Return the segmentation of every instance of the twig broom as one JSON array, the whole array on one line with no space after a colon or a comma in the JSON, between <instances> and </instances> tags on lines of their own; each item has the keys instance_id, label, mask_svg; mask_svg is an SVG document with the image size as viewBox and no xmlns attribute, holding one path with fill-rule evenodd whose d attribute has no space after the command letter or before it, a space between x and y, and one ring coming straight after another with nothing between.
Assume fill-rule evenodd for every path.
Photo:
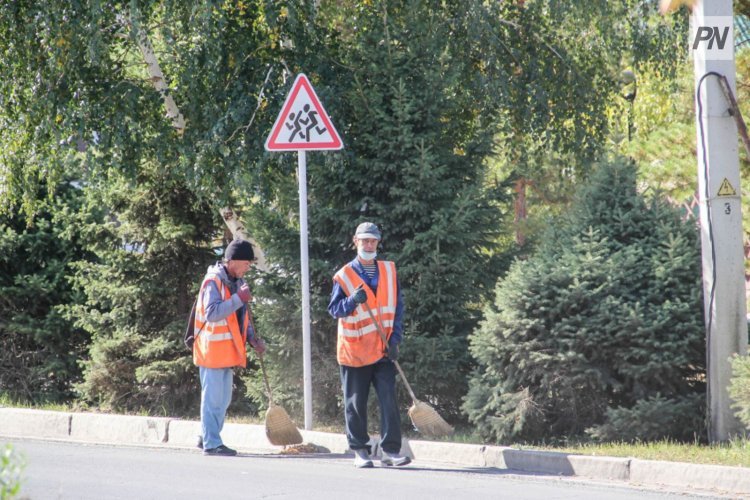
<instances>
[{"instance_id":1,"label":"twig broom","mask_svg":"<svg viewBox=\"0 0 750 500\"><path fill-rule=\"evenodd\" d=\"M258 355L265 384L269 398L269 405L265 417L265 429L268 440L272 445L283 446L303 443L303 439L295 424L284 409L274 403L263 360L263 355Z\"/></svg>"},{"instance_id":2,"label":"twig broom","mask_svg":"<svg viewBox=\"0 0 750 500\"><path fill-rule=\"evenodd\" d=\"M417 399L398 361L393 361L412 399L413 405L408 409L408 414L413 424L418 431L426 436L435 437L440 437L450 435L454 432L453 427L449 424L439 415L437 411L428 404ZM369 315L375 324L378 331L385 346L388 345L386 336L379 321L375 318L369 305L365 301L364 305Z\"/></svg>"},{"instance_id":3,"label":"twig broom","mask_svg":"<svg viewBox=\"0 0 750 500\"><path fill-rule=\"evenodd\" d=\"M268 379L263 359L263 355L257 353L263 377L269 400L269 405L265 417L265 430L267 438L272 445L283 446L298 444L302 443L303 439L298 429L285 410L274 403L271 388ZM257 337L258 333L254 325L252 315L249 315L250 321Z\"/></svg>"}]
</instances>

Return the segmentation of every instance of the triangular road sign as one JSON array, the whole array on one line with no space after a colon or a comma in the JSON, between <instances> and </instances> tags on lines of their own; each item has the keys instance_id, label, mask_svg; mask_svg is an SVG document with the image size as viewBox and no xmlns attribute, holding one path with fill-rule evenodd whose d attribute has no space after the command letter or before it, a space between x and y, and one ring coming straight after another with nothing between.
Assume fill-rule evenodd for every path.
<instances>
[{"instance_id":1,"label":"triangular road sign","mask_svg":"<svg viewBox=\"0 0 750 500\"><path fill-rule=\"evenodd\" d=\"M300 73L295 80L291 90L285 101L279 114L265 143L265 149L269 151L322 150L338 150L343 148L343 144L331 121L319 100L307 77Z\"/></svg>"},{"instance_id":2,"label":"triangular road sign","mask_svg":"<svg viewBox=\"0 0 750 500\"><path fill-rule=\"evenodd\" d=\"M725 178L721 184L717 194L719 196L735 196L736 192L734 188L728 180L729 179Z\"/></svg>"}]
</instances>

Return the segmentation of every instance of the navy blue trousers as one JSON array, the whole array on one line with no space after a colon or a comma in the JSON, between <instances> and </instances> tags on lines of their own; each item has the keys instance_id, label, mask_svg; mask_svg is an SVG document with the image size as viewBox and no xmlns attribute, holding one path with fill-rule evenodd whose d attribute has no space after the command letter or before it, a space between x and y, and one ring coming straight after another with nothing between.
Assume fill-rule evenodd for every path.
<instances>
[{"instance_id":1,"label":"navy blue trousers","mask_svg":"<svg viewBox=\"0 0 750 500\"><path fill-rule=\"evenodd\" d=\"M400 418L396 396L395 385L396 369L394 363L386 359L371 365L360 367L340 366L340 373L344 398L346 431L348 442L351 449L367 449L369 453L373 452L368 445L369 437L367 429L367 404L369 395L370 385L374 386L378 398L380 413L380 428L381 434L380 449L390 453L398 453L401 448L401 437Z\"/></svg>"}]
</instances>

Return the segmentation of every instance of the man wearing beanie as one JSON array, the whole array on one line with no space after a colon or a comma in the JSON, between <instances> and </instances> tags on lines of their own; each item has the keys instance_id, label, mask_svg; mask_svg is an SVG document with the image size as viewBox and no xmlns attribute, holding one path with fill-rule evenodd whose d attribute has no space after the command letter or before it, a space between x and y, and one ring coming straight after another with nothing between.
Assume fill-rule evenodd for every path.
<instances>
[{"instance_id":1,"label":"man wearing beanie","mask_svg":"<svg viewBox=\"0 0 750 500\"><path fill-rule=\"evenodd\" d=\"M380 408L381 434L380 447L382 451L381 466L402 466L410 463L410 458L400 454L402 442L395 384L396 369L395 364L403 331L403 303L394 262L377 260L377 248L381 238L380 230L374 223L364 222L357 227L353 240L358 256L335 273L328 311L338 322L337 359L340 365L340 374L344 398L346 433L349 446L355 453L354 465L359 468L373 468L367 425L367 404L371 385L375 388ZM379 329L385 333L387 342L383 342Z\"/></svg>"},{"instance_id":2,"label":"man wearing beanie","mask_svg":"<svg viewBox=\"0 0 750 500\"><path fill-rule=\"evenodd\" d=\"M243 279L255 259L252 244L243 240L234 240L226 247L223 260L209 267L203 280L197 302L194 329L196 333L193 349L193 361L199 368L201 387L201 416L202 434L199 443L204 455L233 456L238 453L223 444L220 434L232 395L234 367L246 367L246 340L260 356L266 351L262 339L256 338L250 319L249 303L251 296L249 288Z\"/></svg>"}]
</instances>

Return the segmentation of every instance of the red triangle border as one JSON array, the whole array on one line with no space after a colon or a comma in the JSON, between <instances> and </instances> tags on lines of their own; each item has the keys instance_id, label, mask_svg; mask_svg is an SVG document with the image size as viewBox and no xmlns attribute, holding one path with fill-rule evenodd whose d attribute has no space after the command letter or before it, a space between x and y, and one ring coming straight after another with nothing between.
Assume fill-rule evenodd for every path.
<instances>
[{"instance_id":1,"label":"red triangle border","mask_svg":"<svg viewBox=\"0 0 750 500\"><path fill-rule=\"evenodd\" d=\"M339 150L343 148L343 144L338 133L330 120L329 116L324 109L306 75L300 73L296 78L293 87L284 104L265 143L265 149L269 151L321 150ZM323 123L330 132L333 140L326 142L296 143L277 143L278 135L283 131L283 127L289 112L295 101L300 91L304 86L311 100Z\"/></svg>"}]
</instances>

